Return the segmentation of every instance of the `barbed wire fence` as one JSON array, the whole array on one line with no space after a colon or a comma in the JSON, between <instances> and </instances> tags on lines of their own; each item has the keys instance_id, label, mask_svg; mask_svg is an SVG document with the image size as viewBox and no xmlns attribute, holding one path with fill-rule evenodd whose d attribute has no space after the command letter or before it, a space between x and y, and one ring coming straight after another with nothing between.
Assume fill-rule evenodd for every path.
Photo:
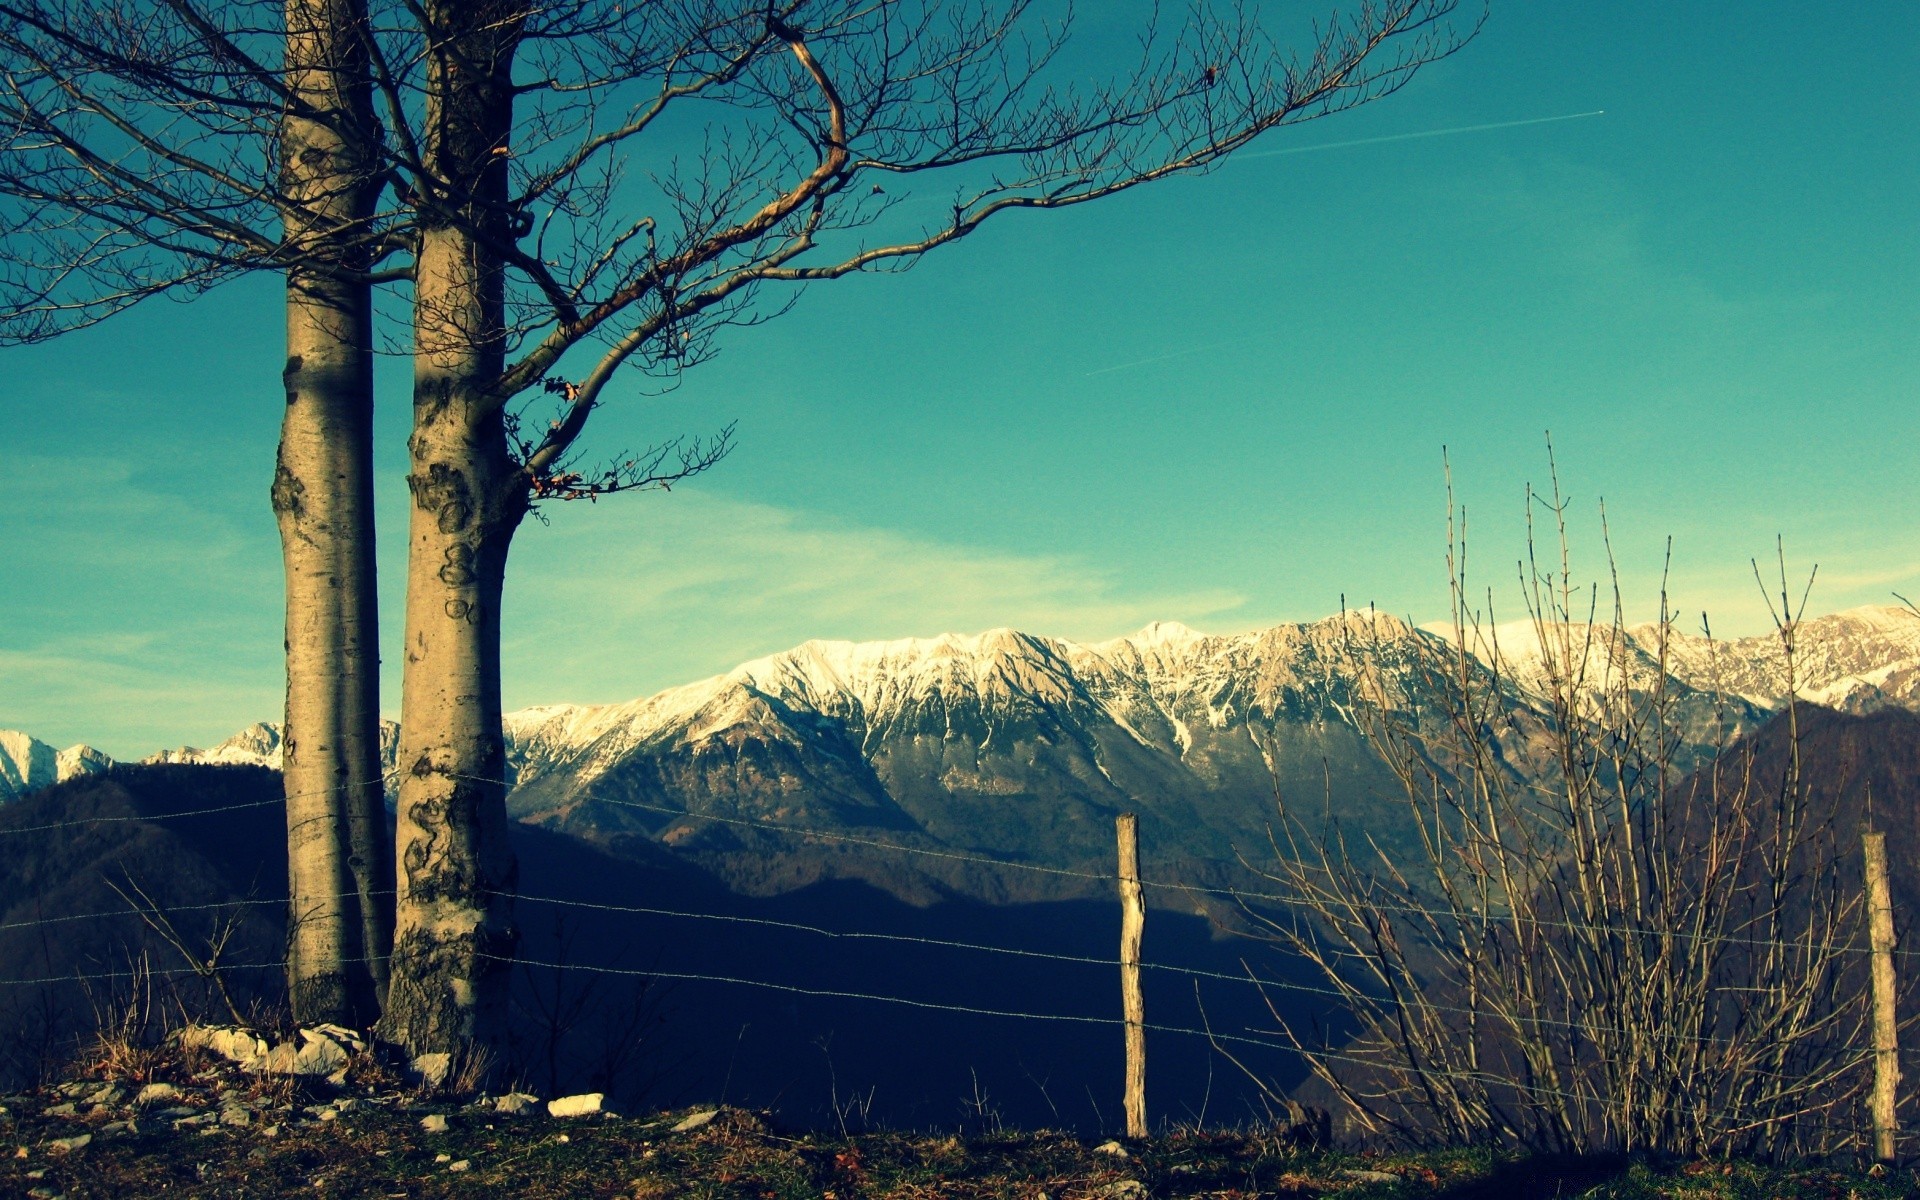
<instances>
[{"instance_id":1,"label":"barbed wire fence","mask_svg":"<svg viewBox=\"0 0 1920 1200\"><path fill-rule=\"evenodd\" d=\"M590 900L524 891L518 902L570 912L754 927L833 942L914 945L948 952L1053 962L1116 971L1121 957L1070 953L893 932L840 928L772 917ZM812 986L783 979L681 969L669 964L639 968L520 955L511 960L524 967L630 979L695 982L839 1001L880 1004L1003 1020L1123 1028L1122 1016L1053 1012L859 990ZM928 847L753 818L697 812L634 801L594 798L595 803L648 811L662 816L759 829L790 837L1096 883L1119 883L1119 873L1058 866L963 850ZM1353 1045L1307 1045L1286 1029L1217 1029L1205 1020L1196 1025L1146 1022L1143 1029L1160 1036L1197 1039L1254 1076L1234 1051L1259 1050L1370 1072L1382 1068L1379 1057L1354 1052ZM0 992L29 988L126 984L137 980L207 978L210 974L283 972L282 960L265 959L171 967L137 966L0 979ZM1256 971L1243 957L1241 974L1144 959L1141 968L1156 975L1188 979L1198 987L1203 982L1256 989L1261 995L1303 995L1324 1002L1347 999L1349 991ZM81 827L163 822L284 806L284 796L268 799L173 811L93 816L0 829L0 838ZM1568 1104L1607 1104L1607 1097L1495 1071L1449 1069L1460 1079ZM1139 882L1151 891L1217 899L1238 905L1282 904L1291 898L1281 893L1146 875ZM45 929L140 915L134 907L0 921L0 933ZM168 907L168 912L222 916L251 908L288 906L285 897L245 897ZM1631 936L1643 930L1522 916L1527 923L1562 932ZM1864 1075L1877 1054L1875 1045L1841 1047L1843 1068ZM1394 903L1383 910L1437 921L1458 915L1451 909ZM1425 1002L1426 1009L1467 1023L1486 1015L1470 1005ZM1742 944L1750 950L1805 950L1805 941L1753 938ZM1577 1023L1538 1013L1519 1016L1538 1025L1577 1031ZM1858 941L1816 947L1850 955L1872 953L1864 936ZM1721 1037L1676 1031L1673 1040L1713 1047ZM1845 1145L1865 1145L1864 1122L1845 1132ZM1894 949L1893 956L1909 960L1920 951Z\"/></svg>"}]
</instances>

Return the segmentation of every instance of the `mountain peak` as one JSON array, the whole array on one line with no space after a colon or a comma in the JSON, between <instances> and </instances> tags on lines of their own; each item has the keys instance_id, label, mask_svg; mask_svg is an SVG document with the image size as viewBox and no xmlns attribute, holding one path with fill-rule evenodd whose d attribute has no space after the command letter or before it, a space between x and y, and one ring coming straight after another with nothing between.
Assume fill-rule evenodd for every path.
<instances>
[{"instance_id":1,"label":"mountain peak","mask_svg":"<svg viewBox=\"0 0 1920 1200\"><path fill-rule=\"evenodd\" d=\"M1153 621L1134 634L1124 639L1139 644L1168 645L1187 645L1201 640L1206 636L1177 621Z\"/></svg>"},{"instance_id":2,"label":"mountain peak","mask_svg":"<svg viewBox=\"0 0 1920 1200\"><path fill-rule=\"evenodd\" d=\"M88 745L79 743L62 751L18 730L0 730L0 802L11 800L79 775L105 771L115 764L110 757Z\"/></svg>"}]
</instances>

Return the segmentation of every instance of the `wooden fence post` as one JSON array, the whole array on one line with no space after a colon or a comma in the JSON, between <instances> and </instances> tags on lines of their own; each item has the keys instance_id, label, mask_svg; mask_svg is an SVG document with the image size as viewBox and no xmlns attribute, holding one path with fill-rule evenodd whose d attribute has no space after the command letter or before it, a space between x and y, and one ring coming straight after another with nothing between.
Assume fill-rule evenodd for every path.
<instances>
[{"instance_id":1,"label":"wooden fence post","mask_svg":"<svg viewBox=\"0 0 1920 1200\"><path fill-rule=\"evenodd\" d=\"M1871 953L1872 1017L1875 1075L1870 1105L1874 1134L1874 1156L1879 1161L1891 1163L1896 1159L1896 1090L1899 1078L1895 1001L1896 979L1892 955L1894 932L1884 833L1868 832L1863 835Z\"/></svg>"},{"instance_id":2,"label":"wooden fence post","mask_svg":"<svg viewBox=\"0 0 1920 1200\"><path fill-rule=\"evenodd\" d=\"M1119 888L1122 903L1121 974L1126 1057L1125 1098L1126 1135L1131 1139L1144 1139L1148 1132L1145 1098L1144 1000L1141 988L1140 954L1145 916L1143 889L1139 878L1137 814L1125 813L1118 816Z\"/></svg>"}]
</instances>

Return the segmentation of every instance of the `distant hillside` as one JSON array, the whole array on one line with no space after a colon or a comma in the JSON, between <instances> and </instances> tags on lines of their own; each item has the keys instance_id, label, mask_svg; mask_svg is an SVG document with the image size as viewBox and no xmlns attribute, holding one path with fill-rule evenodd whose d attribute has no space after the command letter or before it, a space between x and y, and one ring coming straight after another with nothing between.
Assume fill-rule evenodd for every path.
<instances>
[{"instance_id":1,"label":"distant hillside","mask_svg":"<svg viewBox=\"0 0 1920 1200\"><path fill-rule=\"evenodd\" d=\"M1008 1123L1103 1129L1115 1118L1121 1063L1117 973L1118 908L1110 893L1068 902L992 906L960 898L910 905L860 882L826 881L771 899L741 896L708 872L646 838L620 839L616 854L552 831L521 825L513 830L520 867L520 955L530 963L564 963L564 970L524 965L516 971L516 1022L524 1080L545 1092L601 1087L658 1102L726 1100L833 1127L832 1098L867 1097L872 1119L895 1125L955 1125L963 1098L981 1098ZM228 976L239 999L272 1015L283 992L278 961L285 939L284 816L276 773L253 767L146 764L60 785L0 810L0 1087L15 1086L132 996L122 976L143 955L164 977L154 993L172 1014L174 984L197 1011L219 1012L166 945L135 917L107 882L138 881L188 937L204 937L229 915L240 921L225 961L266 965ZM1147 992L1155 1022L1196 1029L1205 1015L1220 1030L1245 1029L1267 1020L1259 990L1242 981L1245 957L1264 978L1285 970L1262 946L1222 937L1203 918L1160 912L1148 923L1148 961L1203 970L1208 977L1149 970ZM1251 1115L1253 1089L1197 1037L1154 1033L1154 1113L1181 1120L1208 1105L1217 1119ZM562 1013L559 1052L549 1061L542 1014ZM1290 1012L1318 1015L1319 996L1278 994ZM1289 1082L1297 1068L1276 1052L1262 1063ZM1057 1019L1021 1020L990 1012L1028 1013ZM907 1004L855 998L860 994L898 997Z\"/></svg>"},{"instance_id":2,"label":"distant hillside","mask_svg":"<svg viewBox=\"0 0 1920 1200\"><path fill-rule=\"evenodd\" d=\"M0 1075L15 1081L32 1075L44 1057L69 1052L71 1039L102 1013L118 1012L135 994L130 973L142 965L160 972L154 997L173 1008L175 991L197 1009L206 1009L212 996L184 970L184 959L140 919L113 886L142 889L171 917L192 951L200 955L224 921L234 924L222 961L227 964L269 964L265 969L227 972L229 987L242 1004L278 993L285 924L285 827L278 774L258 767L121 767L57 785L0 809ZM29 986L20 980L68 981ZM195 817L170 815L216 809ZM82 984L78 976L108 976Z\"/></svg>"}]
</instances>

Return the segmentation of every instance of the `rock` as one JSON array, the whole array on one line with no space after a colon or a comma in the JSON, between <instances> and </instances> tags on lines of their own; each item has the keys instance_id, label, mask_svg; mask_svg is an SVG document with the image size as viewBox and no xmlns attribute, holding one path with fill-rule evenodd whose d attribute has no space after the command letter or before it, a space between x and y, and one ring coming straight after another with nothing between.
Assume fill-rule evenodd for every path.
<instances>
[{"instance_id":1,"label":"rock","mask_svg":"<svg viewBox=\"0 0 1920 1200\"><path fill-rule=\"evenodd\" d=\"M93 1138L92 1133L84 1133L69 1137L53 1139L48 1143L50 1151L59 1154L73 1153L89 1145Z\"/></svg>"},{"instance_id":2,"label":"rock","mask_svg":"<svg viewBox=\"0 0 1920 1200\"><path fill-rule=\"evenodd\" d=\"M1128 1151L1116 1140L1110 1140L1094 1148L1093 1153L1113 1156L1123 1159L1131 1157Z\"/></svg>"},{"instance_id":3,"label":"rock","mask_svg":"<svg viewBox=\"0 0 1920 1200\"><path fill-rule=\"evenodd\" d=\"M452 1156L448 1153L442 1152L435 1155L435 1160L436 1164L445 1164L451 1161Z\"/></svg>"},{"instance_id":4,"label":"rock","mask_svg":"<svg viewBox=\"0 0 1920 1200\"><path fill-rule=\"evenodd\" d=\"M266 1073L305 1076L330 1076L345 1069L352 1056L350 1045L338 1041L325 1030L340 1028L334 1025L298 1031L299 1045L289 1042L274 1047L250 1069Z\"/></svg>"},{"instance_id":5,"label":"rock","mask_svg":"<svg viewBox=\"0 0 1920 1200\"><path fill-rule=\"evenodd\" d=\"M451 1070L451 1054L444 1052L436 1052L417 1055L411 1060L410 1071L427 1088L437 1088L445 1082Z\"/></svg>"},{"instance_id":6,"label":"rock","mask_svg":"<svg viewBox=\"0 0 1920 1200\"><path fill-rule=\"evenodd\" d=\"M249 1070L266 1057L271 1048L268 1042L258 1034L237 1026L189 1026L180 1031L180 1043L183 1048L202 1048Z\"/></svg>"},{"instance_id":7,"label":"rock","mask_svg":"<svg viewBox=\"0 0 1920 1200\"><path fill-rule=\"evenodd\" d=\"M103 1085L86 1095L85 1102L97 1106L105 1106L109 1107L120 1103L124 1096L121 1089L109 1083Z\"/></svg>"},{"instance_id":8,"label":"rock","mask_svg":"<svg viewBox=\"0 0 1920 1200\"><path fill-rule=\"evenodd\" d=\"M604 1093L585 1093L554 1099L547 1104L550 1117L563 1118L585 1116L603 1112Z\"/></svg>"},{"instance_id":9,"label":"rock","mask_svg":"<svg viewBox=\"0 0 1920 1200\"><path fill-rule=\"evenodd\" d=\"M711 1123L718 1114L718 1110L701 1110L691 1114L673 1126L671 1132L678 1133L691 1132Z\"/></svg>"},{"instance_id":10,"label":"rock","mask_svg":"<svg viewBox=\"0 0 1920 1200\"><path fill-rule=\"evenodd\" d=\"M1150 1193L1147 1187L1138 1179L1123 1179L1108 1183L1090 1194L1099 1200L1149 1200Z\"/></svg>"},{"instance_id":11,"label":"rock","mask_svg":"<svg viewBox=\"0 0 1920 1200\"><path fill-rule=\"evenodd\" d=\"M539 1097L526 1093L514 1092L496 1098L491 1105L495 1112L506 1115L523 1115L531 1113L539 1104Z\"/></svg>"},{"instance_id":12,"label":"rock","mask_svg":"<svg viewBox=\"0 0 1920 1200\"><path fill-rule=\"evenodd\" d=\"M232 1105L222 1109L219 1118L219 1123L224 1126L243 1127L250 1125L253 1118L252 1114L247 1108L237 1105Z\"/></svg>"},{"instance_id":13,"label":"rock","mask_svg":"<svg viewBox=\"0 0 1920 1200\"><path fill-rule=\"evenodd\" d=\"M148 1115L160 1120L173 1121L185 1117L198 1115L199 1110L190 1106L178 1105L157 1110Z\"/></svg>"},{"instance_id":14,"label":"rock","mask_svg":"<svg viewBox=\"0 0 1920 1200\"><path fill-rule=\"evenodd\" d=\"M421 1118L420 1125L424 1132L431 1133L445 1133L448 1129L448 1120L444 1114L434 1113Z\"/></svg>"},{"instance_id":15,"label":"rock","mask_svg":"<svg viewBox=\"0 0 1920 1200\"><path fill-rule=\"evenodd\" d=\"M42 1115L46 1117L72 1117L77 1116L77 1110L74 1102L69 1101L50 1106L44 1110Z\"/></svg>"},{"instance_id":16,"label":"rock","mask_svg":"<svg viewBox=\"0 0 1920 1200\"><path fill-rule=\"evenodd\" d=\"M179 1099L181 1095L180 1089L171 1083L161 1082L145 1084L135 1096L133 1102L136 1107L145 1107Z\"/></svg>"},{"instance_id":17,"label":"rock","mask_svg":"<svg viewBox=\"0 0 1920 1200\"><path fill-rule=\"evenodd\" d=\"M365 1053L368 1049L368 1041L357 1032L335 1024L325 1023L301 1030L303 1034L308 1032L325 1037L354 1054Z\"/></svg>"},{"instance_id":18,"label":"rock","mask_svg":"<svg viewBox=\"0 0 1920 1200\"><path fill-rule=\"evenodd\" d=\"M462 1159L450 1163L447 1168L449 1172L461 1173L470 1170L470 1160Z\"/></svg>"},{"instance_id":19,"label":"rock","mask_svg":"<svg viewBox=\"0 0 1920 1200\"><path fill-rule=\"evenodd\" d=\"M211 1112L206 1112L177 1119L173 1122L175 1130L181 1130L193 1128L212 1127L218 1119L218 1114Z\"/></svg>"},{"instance_id":20,"label":"rock","mask_svg":"<svg viewBox=\"0 0 1920 1200\"><path fill-rule=\"evenodd\" d=\"M1342 1177L1365 1183L1383 1183L1398 1182L1403 1176L1389 1172L1356 1168L1347 1168L1340 1171Z\"/></svg>"}]
</instances>

